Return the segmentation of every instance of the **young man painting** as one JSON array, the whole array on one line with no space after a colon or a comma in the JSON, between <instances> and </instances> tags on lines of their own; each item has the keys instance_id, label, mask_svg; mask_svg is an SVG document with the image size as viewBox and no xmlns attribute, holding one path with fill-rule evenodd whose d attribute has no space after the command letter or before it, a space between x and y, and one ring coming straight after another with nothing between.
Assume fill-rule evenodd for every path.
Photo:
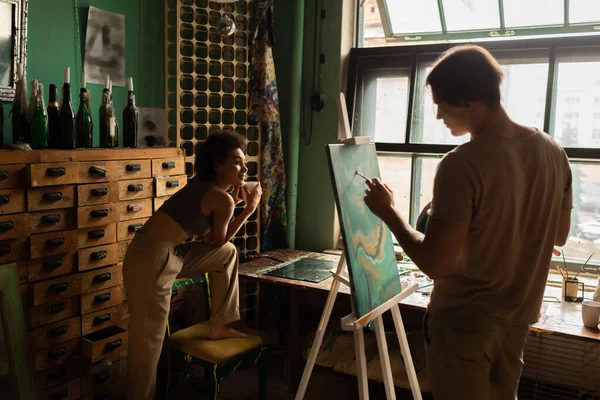
<instances>
[{"instance_id":1,"label":"young man painting","mask_svg":"<svg viewBox=\"0 0 600 400\"><path fill-rule=\"evenodd\" d=\"M413 229L394 207L393 194L389 187L376 178L367 182L365 201L370 210L387 224L406 253L424 273L434 280L434 287L424 324L428 366L434 399L441 400L515 399L523 363L522 357L529 326L538 320L553 248L565 244L569 230L572 204L571 173L566 153L550 136L537 129L520 125L510 119L500 102L500 86L503 76L501 67L488 51L478 46L466 45L452 48L440 57L427 78L437 109L437 118L442 120L455 137L471 133L471 140L450 152L441 160L435 176L430 218L424 235Z\"/></svg>"}]
</instances>

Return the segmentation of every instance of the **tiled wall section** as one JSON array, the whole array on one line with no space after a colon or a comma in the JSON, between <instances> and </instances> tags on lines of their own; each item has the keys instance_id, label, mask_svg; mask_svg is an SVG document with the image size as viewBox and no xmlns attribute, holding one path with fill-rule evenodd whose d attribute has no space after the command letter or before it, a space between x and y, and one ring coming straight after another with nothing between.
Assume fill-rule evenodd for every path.
<instances>
[{"instance_id":1,"label":"tiled wall section","mask_svg":"<svg viewBox=\"0 0 600 400\"><path fill-rule=\"evenodd\" d=\"M254 17L257 1L241 0L231 3L221 4L207 0L166 0L166 30L167 80L166 101L168 109L168 145L174 147L180 147L185 150L186 162L186 172L190 177L193 172L194 152L196 144L205 140L211 132L223 128L235 130L247 139L247 163L249 170L249 180L258 180L260 171L260 128L248 120L249 81L249 50L248 41L251 37L255 24ZM259 227L259 212L257 211L235 237L234 243L242 253L252 254L260 252ZM236 34L222 37L217 31L217 23L223 15L229 16L236 23Z\"/></svg>"}]
</instances>

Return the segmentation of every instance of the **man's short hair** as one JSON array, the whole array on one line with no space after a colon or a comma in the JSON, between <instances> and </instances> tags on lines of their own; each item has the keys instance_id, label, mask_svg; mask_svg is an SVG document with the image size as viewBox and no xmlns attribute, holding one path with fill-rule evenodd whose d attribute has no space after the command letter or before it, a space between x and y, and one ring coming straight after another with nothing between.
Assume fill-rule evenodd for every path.
<instances>
[{"instance_id":1,"label":"man's short hair","mask_svg":"<svg viewBox=\"0 0 600 400\"><path fill-rule=\"evenodd\" d=\"M491 106L500 106L500 87L503 77L503 72L499 63L486 49L475 45L460 45L452 48L443 53L437 60L427 78L426 83L431 89L437 102L443 101L453 106L465 106L472 101L481 101Z\"/></svg>"}]
</instances>

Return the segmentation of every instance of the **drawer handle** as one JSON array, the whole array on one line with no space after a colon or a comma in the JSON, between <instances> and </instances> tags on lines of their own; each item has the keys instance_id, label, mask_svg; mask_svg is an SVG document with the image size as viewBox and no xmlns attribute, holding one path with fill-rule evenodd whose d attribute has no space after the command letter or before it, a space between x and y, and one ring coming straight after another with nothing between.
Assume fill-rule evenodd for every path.
<instances>
[{"instance_id":1,"label":"drawer handle","mask_svg":"<svg viewBox=\"0 0 600 400\"><path fill-rule=\"evenodd\" d=\"M0 232L6 232L11 230L14 228L14 224L13 221L7 221L3 222L0 222Z\"/></svg>"},{"instance_id":2,"label":"drawer handle","mask_svg":"<svg viewBox=\"0 0 600 400\"><path fill-rule=\"evenodd\" d=\"M127 164L126 167L126 171L131 172L136 172L141 171L141 165L139 164Z\"/></svg>"},{"instance_id":3,"label":"drawer handle","mask_svg":"<svg viewBox=\"0 0 600 400\"><path fill-rule=\"evenodd\" d=\"M43 223L50 224L58 223L59 222L61 218L59 214L53 214L49 215L46 215L41 218L41 220Z\"/></svg>"},{"instance_id":4,"label":"drawer handle","mask_svg":"<svg viewBox=\"0 0 600 400\"><path fill-rule=\"evenodd\" d=\"M63 167L60 167L56 168L47 168L46 171L46 175L50 177L57 177L61 176L66 175L66 169Z\"/></svg>"},{"instance_id":5,"label":"drawer handle","mask_svg":"<svg viewBox=\"0 0 600 400\"><path fill-rule=\"evenodd\" d=\"M55 359L66 354L66 347L62 347L53 350L47 353L48 358L51 359Z\"/></svg>"},{"instance_id":6,"label":"drawer handle","mask_svg":"<svg viewBox=\"0 0 600 400\"><path fill-rule=\"evenodd\" d=\"M57 380L66 376L66 368L64 367L60 367L49 370L47 376L48 380L53 381Z\"/></svg>"},{"instance_id":7,"label":"drawer handle","mask_svg":"<svg viewBox=\"0 0 600 400\"><path fill-rule=\"evenodd\" d=\"M68 326L66 325L64 325L53 329L49 332L49 336L54 337L62 336L68 332Z\"/></svg>"},{"instance_id":8,"label":"drawer handle","mask_svg":"<svg viewBox=\"0 0 600 400\"><path fill-rule=\"evenodd\" d=\"M45 245L49 247L59 247L65 244L65 239L62 237L58 238L49 239L45 241Z\"/></svg>"},{"instance_id":9,"label":"drawer handle","mask_svg":"<svg viewBox=\"0 0 600 400\"><path fill-rule=\"evenodd\" d=\"M102 372L101 372L96 375L95 380L97 384L100 384L106 381L110 376L110 372L107 370Z\"/></svg>"},{"instance_id":10,"label":"drawer handle","mask_svg":"<svg viewBox=\"0 0 600 400\"><path fill-rule=\"evenodd\" d=\"M50 400L59 400L67 397L68 393L68 388L66 388L54 393L50 396Z\"/></svg>"},{"instance_id":11,"label":"drawer handle","mask_svg":"<svg viewBox=\"0 0 600 400\"><path fill-rule=\"evenodd\" d=\"M93 197L97 197L104 196L108 195L108 189L106 188L97 188L91 190L91 194Z\"/></svg>"},{"instance_id":12,"label":"drawer handle","mask_svg":"<svg viewBox=\"0 0 600 400\"><path fill-rule=\"evenodd\" d=\"M98 325L107 322L111 320L111 314L109 313L105 313L94 318L93 323L93 325Z\"/></svg>"},{"instance_id":13,"label":"drawer handle","mask_svg":"<svg viewBox=\"0 0 600 400\"><path fill-rule=\"evenodd\" d=\"M47 306L46 312L49 314L57 314L62 312L65 310L65 306L64 303L60 303L56 304L52 304Z\"/></svg>"},{"instance_id":14,"label":"drawer handle","mask_svg":"<svg viewBox=\"0 0 600 400\"><path fill-rule=\"evenodd\" d=\"M0 205L4 205L9 203L10 199L9 195L3 195L1 196L0 197Z\"/></svg>"},{"instance_id":15,"label":"drawer handle","mask_svg":"<svg viewBox=\"0 0 600 400\"><path fill-rule=\"evenodd\" d=\"M58 258L59 259L54 259L46 260L44 263L44 267L54 269L62 266L63 264L62 259Z\"/></svg>"},{"instance_id":16,"label":"drawer handle","mask_svg":"<svg viewBox=\"0 0 600 400\"><path fill-rule=\"evenodd\" d=\"M91 259L96 261L99 260L106 258L107 258L107 251L105 250L101 250L103 251L99 251L91 253L90 256Z\"/></svg>"},{"instance_id":17,"label":"drawer handle","mask_svg":"<svg viewBox=\"0 0 600 400\"><path fill-rule=\"evenodd\" d=\"M0 256L2 256L10 253L11 251L11 249L10 245L0 245Z\"/></svg>"},{"instance_id":18,"label":"drawer handle","mask_svg":"<svg viewBox=\"0 0 600 400\"><path fill-rule=\"evenodd\" d=\"M93 398L95 400L104 400L109 398L110 390L108 388L96 393Z\"/></svg>"},{"instance_id":19,"label":"drawer handle","mask_svg":"<svg viewBox=\"0 0 600 400\"><path fill-rule=\"evenodd\" d=\"M110 342L105 345L105 350L107 351L111 351L121 346L122 344L122 339L117 339L117 340Z\"/></svg>"},{"instance_id":20,"label":"drawer handle","mask_svg":"<svg viewBox=\"0 0 600 400\"><path fill-rule=\"evenodd\" d=\"M94 210L90 212L90 216L94 218L103 218L108 216L109 214L109 213L108 209L104 209L100 210Z\"/></svg>"},{"instance_id":21,"label":"drawer handle","mask_svg":"<svg viewBox=\"0 0 600 400\"><path fill-rule=\"evenodd\" d=\"M141 184L132 184L128 185L128 191L131 192L141 192L143 189L143 185Z\"/></svg>"},{"instance_id":22,"label":"drawer handle","mask_svg":"<svg viewBox=\"0 0 600 400\"><path fill-rule=\"evenodd\" d=\"M5 170L1 170L3 171L0 171L0 181L3 181L8 179L9 177L9 172Z\"/></svg>"},{"instance_id":23,"label":"drawer handle","mask_svg":"<svg viewBox=\"0 0 600 400\"><path fill-rule=\"evenodd\" d=\"M130 212L137 212L142 210L142 205L138 204L131 204L133 205L128 205L127 209L129 213Z\"/></svg>"},{"instance_id":24,"label":"drawer handle","mask_svg":"<svg viewBox=\"0 0 600 400\"><path fill-rule=\"evenodd\" d=\"M128 226L128 231L131 232L137 232L141 230L143 225L144 224L139 223L137 224L133 224Z\"/></svg>"},{"instance_id":25,"label":"drawer handle","mask_svg":"<svg viewBox=\"0 0 600 400\"><path fill-rule=\"evenodd\" d=\"M97 230L89 231L88 234L88 238L91 239L96 239L103 238L105 235L105 230L103 229L99 229L101 230Z\"/></svg>"},{"instance_id":26,"label":"drawer handle","mask_svg":"<svg viewBox=\"0 0 600 400\"><path fill-rule=\"evenodd\" d=\"M42 197L44 201L58 201L62 199L62 197L63 197L61 192L46 192L44 193L43 193Z\"/></svg>"},{"instance_id":27,"label":"drawer handle","mask_svg":"<svg viewBox=\"0 0 600 400\"><path fill-rule=\"evenodd\" d=\"M171 162L163 162L162 164L162 168L165 169L171 169L175 168L175 162L173 161L169 161Z\"/></svg>"},{"instance_id":28,"label":"drawer handle","mask_svg":"<svg viewBox=\"0 0 600 400\"><path fill-rule=\"evenodd\" d=\"M111 273L103 273L105 274L101 274L94 277L93 281L97 283L104 282L111 280Z\"/></svg>"},{"instance_id":29,"label":"drawer handle","mask_svg":"<svg viewBox=\"0 0 600 400\"><path fill-rule=\"evenodd\" d=\"M68 283L64 282L56 284L50 286L49 289L51 292L55 292L58 293L63 292L67 290L69 286Z\"/></svg>"},{"instance_id":30,"label":"drawer handle","mask_svg":"<svg viewBox=\"0 0 600 400\"><path fill-rule=\"evenodd\" d=\"M98 295L94 297L94 301L98 303L104 303L110 300L111 298L111 293L106 293L104 294Z\"/></svg>"},{"instance_id":31,"label":"drawer handle","mask_svg":"<svg viewBox=\"0 0 600 400\"><path fill-rule=\"evenodd\" d=\"M166 183L166 187L169 188L174 188L179 187L179 182L177 181L167 181Z\"/></svg>"},{"instance_id":32,"label":"drawer handle","mask_svg":"<svg viewBox=\"0 0 600 400\"><path fill-rule=\"evenodd\" d=\"M102 177L106 177L107 173L108 172L104 169L93 166L91 166L88 171L90 174L95 175Z\"/></svg>"}]
</instances>

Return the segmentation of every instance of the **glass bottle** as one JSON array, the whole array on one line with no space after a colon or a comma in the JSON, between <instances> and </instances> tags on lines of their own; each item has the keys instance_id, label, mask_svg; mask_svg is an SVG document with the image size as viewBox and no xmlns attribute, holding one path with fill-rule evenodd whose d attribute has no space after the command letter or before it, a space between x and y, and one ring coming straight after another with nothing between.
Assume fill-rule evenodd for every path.
<instances>
[{"instance_id":1,"label":"glass bottle","mask_svg":"<svg viewBox=\"0 0 600 400\"><path fill-rule=\"evenodd\" d=\"M70 67L65 67L65 82L63 88L62 104L61 104L59 116L60 116L61 134L62 144L61 148L66 149L76 149L76 140L75 117L71 100L71 92L69 80L70 76Z\"/></svg>"},{"instance_id":2,"label":"glass bottle","mask_svg":"<svg viewBox=\"0 0 600 400\"><path fill-rule=\"evenodd\" d=\"M33 149L43 149L47 147L48 120L43 97L44 91L43 84L34 79L32 82L32 93L29 108L30 112L29 115L29 119L31 131L31 142L30 144Z\"/></svg>"},{"instance_id":3,"label":"glass bottle","mask_svg":"<svg viewBox=\"0 0 600 400\"><path fill-rule=\"evenodd\" d=\"M12 123L13 143L21 142L24 143L29 143L30 139L30 133L27 115L28 106L27 103L27 93L26 84L24 77L23 65L20 62L17 66L17 73L16 90L12 110L11 108L12 118Z\"/></svg>"},{"instance_id":4,"label":"glass bottle","mask_svg":"<svg viewBox=\"0 0 600 400\"><path fill-rule=\"evenodd\" d=\"M79 109L76 118L77 142L77 147L82 148L89 148L93 147L93 123L91 114L89 110L89 95L86 88L85 73L82 73L82 86L80 90L80 100Z\"/></svg>"},{"instance_id":5,"label":"glass bottle","mask_svg":"<svg viewBox=\"0 0 600 400\"><path fill-rule=\"evenodd\" d=\"M49 101L47 110L48 122L48 147L54 149L60 149L62 140L61 139L60 115L57 97L57 89L56 85L50 83L49 90Z\"/></svg>"},{"instance_id":6,"label":"glass bottle","mask_svg":"<svg viewBox=\"0 0 600 400\"><path fill-rule=\"evenodd\" d=\"M128 78L128 103L123 112L123 147L129 147L133 148L137 147L138 135L138 126L139 112L135 104L135 95L133 89L133 78Z\"/></svg>"}]
</instances>

